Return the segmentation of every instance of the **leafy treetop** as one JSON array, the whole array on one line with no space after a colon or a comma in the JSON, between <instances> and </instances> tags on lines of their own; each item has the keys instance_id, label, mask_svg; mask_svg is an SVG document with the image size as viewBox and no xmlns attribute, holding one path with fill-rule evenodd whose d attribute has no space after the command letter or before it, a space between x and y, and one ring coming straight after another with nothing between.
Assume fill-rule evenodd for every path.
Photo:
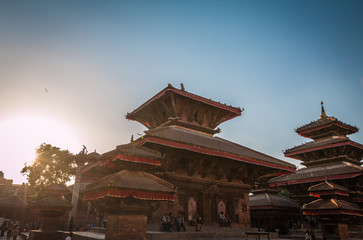
<instances>
[{"instance_id":1,"label":"leafy treetop","mask_svg":"<svg viewBox=\"0 0 363 240\"><path fill-rule=\"evenodd\" d=\"M63 150L50 144L42 143L36 150L36 157L34 162L30 165L25 164L25 165L21 172L22 174L27 176L28 182L30 185L34 187L37 195L47 186L54 184L64 184L69 181L74 174L74 170L76 166L75 160L75 156L67 150Z\"/></svg>"}]
</instances>

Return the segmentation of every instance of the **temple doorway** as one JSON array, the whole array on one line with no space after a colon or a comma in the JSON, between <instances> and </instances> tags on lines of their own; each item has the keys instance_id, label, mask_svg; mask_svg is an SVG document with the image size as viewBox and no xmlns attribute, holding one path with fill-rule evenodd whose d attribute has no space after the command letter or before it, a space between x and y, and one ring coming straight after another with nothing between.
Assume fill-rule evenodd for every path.
<instances>
[{"instance_id":1,"label":"temple doorway","mask_svg":"<svg viewBox=\"0 0 363 240\"><path fill-rule=\"evenodd\" d=\"M218 209L217 214L222 213L220 212L224 212L226 215L226 207L225 203L221 200L218 204Z\"/></svg>"},{"instance_id":2,"label":"temple doorway","mask_svg":"<svg viewBox=\"0 0 363 240\"><path fill-rule=\"evenodd\" d=\"M203 191L203 200L202 204L203 208L203 218L205 223L208 224L213 224L217 222L219 206L220 202L221 204L221 208L225 210L226 208L225 204L223 201L219 201L220 198L222 194L221 194L220 190L217 185L211 185Z\"/></svg>"},{"instance_id":3,"label":"temple doorway","mask_svg":"<svg viewBox=\"0 0 363 240\"><path fill-rule=\"evenodd\" d=\"M192 222L193 218L195 218L196 220L197 206L196 201L191 197L188 201L188 221L191 222Z\"/></svg>"}]
</instances>

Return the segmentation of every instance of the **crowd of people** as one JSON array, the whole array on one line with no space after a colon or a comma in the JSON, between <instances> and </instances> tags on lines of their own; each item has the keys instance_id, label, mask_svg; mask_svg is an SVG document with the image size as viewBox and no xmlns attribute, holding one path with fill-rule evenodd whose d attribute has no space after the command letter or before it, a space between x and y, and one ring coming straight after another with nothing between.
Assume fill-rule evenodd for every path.
<instances>
[{"instance_id":1,"label":"crowd of people","mask_svg":"<svg viewBox=\"0 0 363 240\"><path fill-rule=\"evenodd\" d=\"M0 227L0 239L14 240L18 240L17 239L20 234L20 232L19 225L9 220L5 220Z\"/></svg>"},{"instance_id":2,"label":"crowd of people","mask_svg":"<svg viewBox=\"0 0 363 240\"><path fill-rule=\"evenodd\" d=\"M172 212L168 213L166 213L161 219L161 230L166 232L181 231L186 231L185 223L183 214L179 211L177 218L174 218L174 216ZM202 219L200 215L196 213L196 215L189 219L188 222L189 226L194 226L196 231L201 231L202 227ZM219 226L224 227L232 227L231 225L231 221L228 215L226 216L225 217L224 212L220 212L219 216L218 217L218 222Z\"/></svg>"},{"instance_id":3,"label":"crowd of people","mask_svg":"<svg viewBox=\"0 0 363 240\"><path fill-rule=\"evenodd\" d=\"M173 232L175 229L175 227L177 231L183 231L185 232L186 230L184 218L184 216L179 211L177 218L175 219L172 212L168 213L166 213L161 219L161 225L162 231L169 232Z\"/></svg>"}]
</instances>

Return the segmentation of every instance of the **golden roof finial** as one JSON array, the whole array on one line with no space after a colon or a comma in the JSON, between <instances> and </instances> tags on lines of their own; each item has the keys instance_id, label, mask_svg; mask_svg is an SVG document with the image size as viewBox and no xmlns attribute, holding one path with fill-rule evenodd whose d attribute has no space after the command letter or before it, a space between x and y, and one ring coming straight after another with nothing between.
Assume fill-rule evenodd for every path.
<instances>
[{"instance_id":1,"label":"golden roof finial","mask_svg":"<svg viewBox=\"0 0 363 240\"><path fill-rule=\"evenodd\" d=\"M323 104L323 101L321 101L321 114L320 119L324 119L328 117L325 112Z\"/></svg>"}]
</instances>

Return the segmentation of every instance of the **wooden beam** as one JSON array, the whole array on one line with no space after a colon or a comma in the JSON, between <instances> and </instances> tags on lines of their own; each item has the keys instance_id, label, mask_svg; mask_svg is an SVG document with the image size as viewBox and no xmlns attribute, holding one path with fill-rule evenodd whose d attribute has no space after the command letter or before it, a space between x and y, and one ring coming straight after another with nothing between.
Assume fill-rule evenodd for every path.
<instances>
[{"instance_id":1,"label":"wooden beam","mask_svg":"<svg viewBox=\"0 0 363 240\"><path fill-rule=\"evenodd\" d=\"M231 169L228 175L227 174L228 178L227 176L227 181L230 182L234 179L235 179L239 176L240 176L244 168L240 167L239 168L235 169L237 168L231 168ZM244 179L242 179L243 177L241 176L242 181Z\"/></svg>"},{"instance_id":2,"label":"wooden beam","mask_svg":"<svg viewBox=\"0 0 363 240\"><path fill-rule=\"evenodd\" d=\"M188 169L188 176L191 176L195 174L202 166L203 169L203 165L205 160L202 158L203 159L195 160L194 158L194 164L191 160L189 160L193 163L189 164Z\"/></svg>"}]
</instances>

